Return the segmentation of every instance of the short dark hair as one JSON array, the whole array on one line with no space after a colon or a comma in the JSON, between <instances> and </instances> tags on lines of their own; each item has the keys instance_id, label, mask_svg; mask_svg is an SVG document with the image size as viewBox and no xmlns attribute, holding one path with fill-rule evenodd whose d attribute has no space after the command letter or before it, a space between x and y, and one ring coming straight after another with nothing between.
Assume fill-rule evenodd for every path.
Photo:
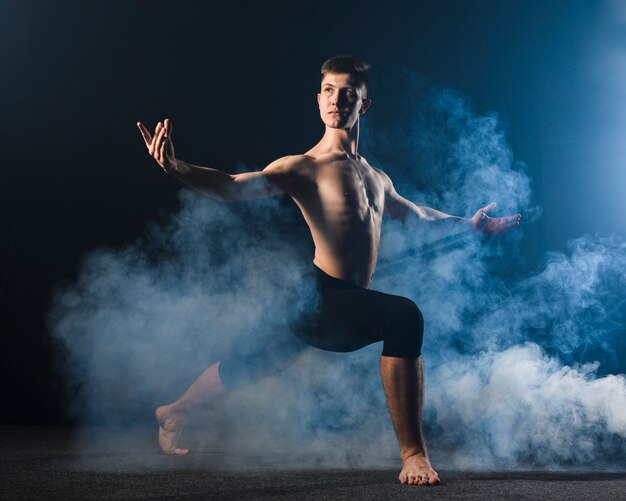
<instances>
[{"instance_id":1,"label":"short dark hair","mask_svg":"<svg viewBox=\"0 0 626 501\"><path fill-rule=\"evenodd\" d=\"M366 97L369 89L369 76L370 64L360 59L345 55L339 55L326 60L321 67L321 81L329 73L344 73L349 74L354 77L358 85L363 85L365 88L365 93Z\"/></svg>"}]
</instances>

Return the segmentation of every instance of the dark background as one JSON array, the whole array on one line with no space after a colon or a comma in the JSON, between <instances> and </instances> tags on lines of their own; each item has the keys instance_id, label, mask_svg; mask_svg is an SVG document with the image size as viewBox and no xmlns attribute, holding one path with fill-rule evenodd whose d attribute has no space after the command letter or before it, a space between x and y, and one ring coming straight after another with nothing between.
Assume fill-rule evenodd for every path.
<instances>
[{"instance_id":1,"label":"dark background","mask_svg":"<svg viewBox=\"0 0 626 501\"><path fill-rule=\"evenodd\" d=\"M621 44L620 20L611 19L611 2L571 1L458 1L312 2L233 1L226 3L167 1L59 2L0 2L1 113L0 214L3 228L0 249L0 327L2 335L2 400L0 419L3 423L66 422L64 387L52 364L54 348L46 333L46 313L54 287L75 280L82 255L99 246L120 246L135 241L147 223L177 209L180 184L161 173L148 156L135 124L139 119L151 127L166 116L173 120L176 153L187 161L234 171L238 164L258 169L279 156L306 151L323 133L315 102L321 62L343 52L371 61L374 105L368 117L374 135L377 110L393 107L403 90L393 83L402 70L410 70L442 86L452 86L471 98L478 112L496 111L508 128L508 139L516 158L526 163L533 183L534 203L543 207L544 217L525 227L523 248L532 267L547 250L565 250L567 241L584 233L626 233L622 192L625 182L619 133L602 138L603 127L619 127L619 117L611 111L611 89L602 82L621 83L602 59L608 32Z\"/></svg>"}]
</instances>

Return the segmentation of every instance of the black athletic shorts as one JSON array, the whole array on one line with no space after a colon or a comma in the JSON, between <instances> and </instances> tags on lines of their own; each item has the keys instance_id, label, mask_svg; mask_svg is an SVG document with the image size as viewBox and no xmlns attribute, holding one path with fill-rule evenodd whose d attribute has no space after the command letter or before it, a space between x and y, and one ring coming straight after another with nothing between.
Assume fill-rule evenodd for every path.
<instances>
[{"instance_id":1,"label":"black athletic shorts","mask_svg":"<svg viewBox=\"0 0 626 501\"><path fill-rule=\"evenodd\" d=\"M288 367L308 345L328 351L341 352L353 351L376 342L383 341L382 356L413 358L420 356L423 336L423 317L417 305L410 299L364 288L347 281L332 277L313 265L313 271L320 299L319 307L313 312L302 315L289 329L294 335L279 335L248 352L242 351L233 353L222 361L219 368L220 379L228 390L276 373Z\"/></svg>"}]
</instances>

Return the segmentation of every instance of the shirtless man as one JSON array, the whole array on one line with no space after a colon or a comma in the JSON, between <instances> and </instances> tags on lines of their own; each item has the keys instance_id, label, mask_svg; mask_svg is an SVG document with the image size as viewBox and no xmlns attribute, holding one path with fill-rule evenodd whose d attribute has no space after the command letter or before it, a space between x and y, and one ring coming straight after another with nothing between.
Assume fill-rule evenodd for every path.
<instances>
[{"instance_id":1,"label":"shirtless man","mask_svg":"<svg viewBox=\"0 0 626 501\"><path fill-rule=\"evenodd\" d=\"M403 465L399 478L402 484L435 485L440 483L438 475L431 466L422 430L423 368L420 354L423 328L423 320L417 306L409 299L369 290L377 259L383 213L406 223L415 220L433 221L450 218L489 235L500 234L519 223L520 215L492 219L486 213L496 205L490 204L477 211L471 220L453 216L428 207L418 206L397 194L389 177L381 170L371 166L358 152L359 120L372 104L367 95L369 64L348 56L336 56L322 65L321 91L317 94L320 116L325 126L325 133L319 142L305 154L286 156L273 162L261 171L230 175L216 169L193 165L176 158L171 138L172 126L170 119L158 123L153 136L141 122L137 124L150 154L163 170L204 195L225 202L262 198L288 193L299 207L312 235L315 247L314 263L324 304L315 332L302 335L307 344L335 351L351 351L376 341L385 341L380 360L380 371L389 409L400 447L400 455ZM178 447L179 437L194 408L232 389L229 367L237 365L223 360L210 366L175 403L157 408L156 415L159 426L159 443L165 454L186 454L189 450ZM250 382L283 368L279 362L262 373L238 378Z\"/></svg>"}]
</instances>

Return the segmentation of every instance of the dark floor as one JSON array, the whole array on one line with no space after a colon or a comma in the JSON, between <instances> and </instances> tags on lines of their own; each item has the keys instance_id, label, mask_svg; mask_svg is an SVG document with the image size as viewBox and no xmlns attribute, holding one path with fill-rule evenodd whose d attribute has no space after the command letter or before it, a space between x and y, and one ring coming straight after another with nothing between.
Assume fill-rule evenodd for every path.
<instances>
[{"instance_id":1,"label":"dark floor","mask_svg":"<svg viewBox=\"0 0 626 501\"><path fill-rule=\"evenodd\" d=\"M246 500L250 499L303 500L467 499L494 500L510 499L523 500L626 500L626 472L551 472L537 471L493 472L439 471L444 483L438 487L403 486L397 483L397 468L371 469L285 469L284 464L294 464L287 456L276 453L269 455L216 452L197 452L184 457L170 457L160 454L154 444L154 430L136 430L129 435L128 430L108 429L75 430L60 427L2 426L0 430L0 499L166 499Z\"/></svg>"}]
</instances>

